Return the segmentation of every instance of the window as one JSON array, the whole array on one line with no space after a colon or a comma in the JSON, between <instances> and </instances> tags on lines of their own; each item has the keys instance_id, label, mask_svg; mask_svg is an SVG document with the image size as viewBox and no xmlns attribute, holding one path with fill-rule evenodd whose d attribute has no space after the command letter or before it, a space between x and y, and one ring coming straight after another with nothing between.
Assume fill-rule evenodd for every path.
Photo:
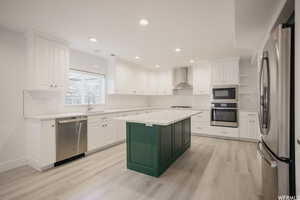
<instances>
[{"instance_id":1,"label":"window","mask_svg":"<svg viewBox=\"0 0 300 200\"><path fill-rule=\"evenodd\" d=\"M97 104L104 104L105 102L105 76L103 75L98 74L94 73L89 73L76 70L70 70L69 75L69 87L67 91L65 99L65 103L68 105L76 105Z\"/></svg>"}]
</instances>

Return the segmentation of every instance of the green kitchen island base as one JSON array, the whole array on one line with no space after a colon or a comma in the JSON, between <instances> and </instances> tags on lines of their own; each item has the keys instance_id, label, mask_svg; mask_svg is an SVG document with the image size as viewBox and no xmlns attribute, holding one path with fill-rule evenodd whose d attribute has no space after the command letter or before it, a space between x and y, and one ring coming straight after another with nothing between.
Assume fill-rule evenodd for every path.
<instances>
[{"instance_id":1,"label":"green kitchen island base","mask_svg":"<svg viewBox=\"0 0 300 200\"><path fill-rule=\"evenodd\" d=\"M137 123L127 122L127 135L126 139L127 145L127 168L138 172L146 174L151 176L158 177L179 157L191 146L191 127L190 118L165 126L159 125L146 125L141 123Z\"/></svg>"}]
</instances>

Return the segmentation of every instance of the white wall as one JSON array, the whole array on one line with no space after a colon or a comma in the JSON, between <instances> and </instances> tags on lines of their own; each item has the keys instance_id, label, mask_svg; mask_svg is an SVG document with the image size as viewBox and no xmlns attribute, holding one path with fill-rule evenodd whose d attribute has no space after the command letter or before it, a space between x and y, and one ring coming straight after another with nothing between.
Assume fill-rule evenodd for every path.
<instances>
[{"instance_id":1,"label":"white wall","mask_svg":"<svg viewBox=\"0 0 300 200\"><path fill-rule=\"evenodd\" d=\"M25 163L25 133L23 128L22 103L22 83L25 60L25 39L22 34L15 33L0 26L0 95L0 108L1 112L0 119L0 171L2 171Z\"/></svg>"},{"instance_id":2,"label":"white wall","mask_svg":"<svg viewBox=\"0 0 300 200\"><path fill-rule=\"evenodd\" d=\"M295 0L295 52L295 139L299 138L300 139L300 91L300 78L299 80L300 74L300 34L299 36L300 30L300 2L299 0ZM296 192L299 196L300 194L300 145L297 144L297 141L296 144L296 156L295 154L296 160Z\"/></svg>"}]
</instances>

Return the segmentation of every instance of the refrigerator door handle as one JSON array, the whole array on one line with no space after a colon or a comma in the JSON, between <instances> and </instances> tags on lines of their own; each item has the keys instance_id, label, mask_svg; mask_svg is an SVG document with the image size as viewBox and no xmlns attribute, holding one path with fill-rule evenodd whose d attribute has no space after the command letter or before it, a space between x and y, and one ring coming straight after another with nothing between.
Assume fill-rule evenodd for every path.
<instances>
[{"instance_id":1,"label":"refrigerator door handle","mask_svg":"<svg viewBox=\"0 0 300 200\"><path fill-rule=\"evenodd\" d=\"M277 166L277 161L274 159L273 159L271 155L267 156L271 158L270 160L266 157L262 150L262 147L263 145L261 141L259 141L257 145L257 151L260 157L272 168L276 168Z\"/></svg>"},{"instance_id":2,"label":"refrigerator door handle","mask_svg":"<svg viewBox=\"0 0 300 200\"><path fill-rule=\"evenodd\" d=\"M262 135L268 135L270 128L270 81L269 60L268 53L266 50L264 53L263 51L263 56L261 62L261 67L259 75L259 123L260 131ZM266 85L262 85L264 81L268 82L267 83L267 87L264 86ZM264 79L262 78L267 78L267 80L262 80ZM265 75L266 72L266 77L262 77ZM264 72L265 68L267 70ZM267 64L265 66L264 62L265 63Z\"/></svg>"}]
</instances>

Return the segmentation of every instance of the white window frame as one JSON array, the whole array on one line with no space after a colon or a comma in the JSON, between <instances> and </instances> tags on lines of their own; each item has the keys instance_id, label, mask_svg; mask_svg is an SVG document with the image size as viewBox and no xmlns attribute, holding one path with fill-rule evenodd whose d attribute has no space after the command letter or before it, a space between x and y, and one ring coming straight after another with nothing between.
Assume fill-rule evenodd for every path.
<instances>
[{"instance_id":1,"label":"white window frame","mask_svg":"<svg viewBox=\"0 0 300 200\"><path fill-rule=\"evenodd\" d=\"M99 105L105 105L106 103L107 92L106 85L106 75L104 74L99 73L95 72L87 71L79 69L72 67L70 67L68 73L67 77L68 83L68 87L66 89L64 97L64 105L67 106L76 106L74 107L87 106L88 104L89 103L79 104L67 104L66 101L66 93L68 92L69 86L69 72L72 71L76 71L81 73L90 74L98 76L103 76L104 80L104 96L103 103L97 103L95 104L91 103L90 105L96 106Z\"/></svg>"}]
</instances>

